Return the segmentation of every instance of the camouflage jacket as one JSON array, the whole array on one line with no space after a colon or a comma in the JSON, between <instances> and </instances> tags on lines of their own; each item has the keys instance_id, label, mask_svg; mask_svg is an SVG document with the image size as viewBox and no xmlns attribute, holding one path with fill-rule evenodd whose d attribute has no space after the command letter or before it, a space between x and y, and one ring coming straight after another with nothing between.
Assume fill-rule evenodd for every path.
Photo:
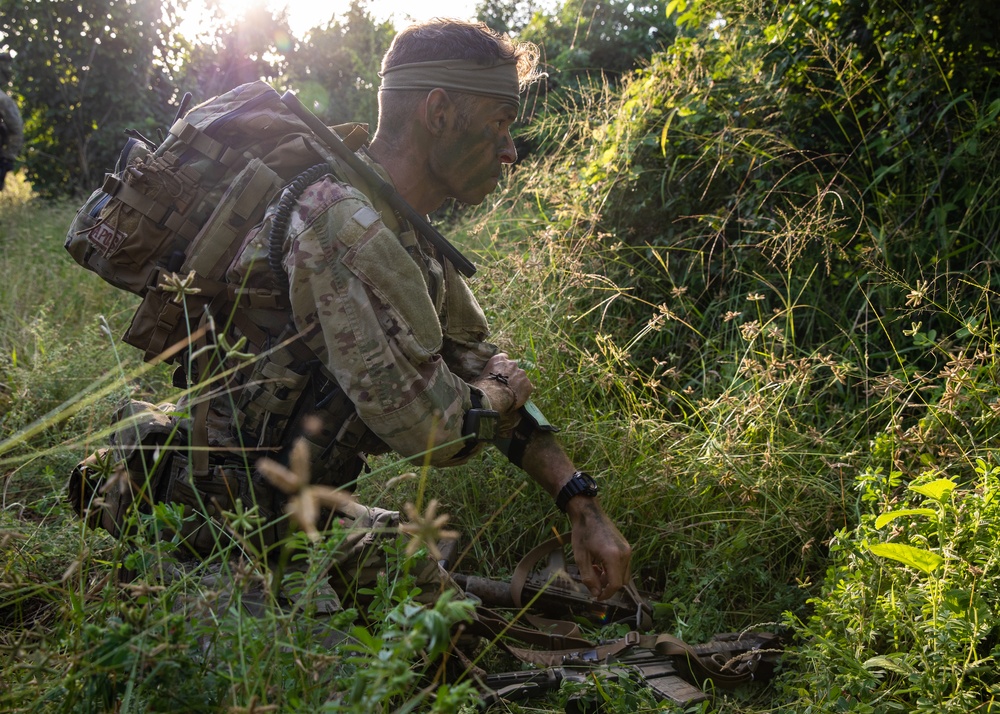
<instances>
[{"instance_id":1,"label":"camouflage jacket","mask_svg":"<svg viewBox=\"0 0 1000 714\"><path fill-rule=\"evenodd\" d=\"M283 263L290 284L291 322L304 337L306 346L348 397L357 415L377 441L406 458L429 453L429 463L440 467L462 463L481 449L468 449L462 435L465 412L473 406L471 394L476 391L484 408L490 408L488 398L467 383L476 378L497 347L487 342L488 328L484 313L461 275L388 207L369 199L365 191L327 176L307 188L295 206L284 246ZM260 225L248 235L226 278L229 283L272 289L277 283L268 262L268 236L275 211L273 205ZM226 398L213 401L214 423L220 428L219 419L235 422ZM273 337L281 331L273 315L261 314L258 322ZM369 160L387 181L386 173Z\"/></svg>"},{"instance_id":2,"label":"camouflage jacket","mask_svg":"<svg viewBox=\"0 0 1000 714\"><path fill-rule=\"evenodd\" d=\"M23 123L16 102L8 95L0 90L0 158L12 162L19 156L23 147Z\"/></svg>"}]
</instances>

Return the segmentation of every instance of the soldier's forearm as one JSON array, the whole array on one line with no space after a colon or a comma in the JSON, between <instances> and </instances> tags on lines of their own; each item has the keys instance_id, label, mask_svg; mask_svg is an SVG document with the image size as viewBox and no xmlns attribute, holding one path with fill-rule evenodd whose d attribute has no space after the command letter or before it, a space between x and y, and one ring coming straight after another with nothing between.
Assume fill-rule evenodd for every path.
<instances>
[{"instance_id":1,"label":"soldier's forearm","mask_svg":"<svg viewBox=\"0 0 1000 714\"><path fill-rule=\"evenodd\" d=\"M576 469L573 463L551 432L535 431L525 449L522 463L522 467L529 475L535 481L554 499L564 484L569 481Z\"/></svg>"}]
</instances>

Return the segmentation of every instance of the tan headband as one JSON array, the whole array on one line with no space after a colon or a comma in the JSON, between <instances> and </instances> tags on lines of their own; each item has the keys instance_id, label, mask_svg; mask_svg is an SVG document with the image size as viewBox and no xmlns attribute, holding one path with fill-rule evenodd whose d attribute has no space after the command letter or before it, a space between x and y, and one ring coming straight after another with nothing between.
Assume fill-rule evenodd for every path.
<instances>
[{"instance_id":1,"label":"tan headband","mask_svg":"<svg viewBox=\"0 0 1000 714\"><path fill-rule=\"evenodd\" d=\"M399 65L381 72L382 82L380 90L431 90L437 88L497 98L519 104L519 81L516 63L508 63L484 66L465 60L439 60Z\"/></svg>"}]
</instances>

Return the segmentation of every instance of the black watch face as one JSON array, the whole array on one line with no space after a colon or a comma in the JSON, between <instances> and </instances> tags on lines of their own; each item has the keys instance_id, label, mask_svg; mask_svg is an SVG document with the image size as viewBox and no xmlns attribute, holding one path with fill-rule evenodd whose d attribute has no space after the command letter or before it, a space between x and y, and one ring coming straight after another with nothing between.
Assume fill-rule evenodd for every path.
<instances>
[{"instance_id":1,"label":"black watch face","mask_svg":"<svg viewBox=\"0 0 1000 714\"><path fill-rule=\"evenodd\" d=\"M598 485L594 478L585 472L575 474L571 489L574 495L583 495L591 497L596 496L598 492Z\"/></svg>"}]
</instances>

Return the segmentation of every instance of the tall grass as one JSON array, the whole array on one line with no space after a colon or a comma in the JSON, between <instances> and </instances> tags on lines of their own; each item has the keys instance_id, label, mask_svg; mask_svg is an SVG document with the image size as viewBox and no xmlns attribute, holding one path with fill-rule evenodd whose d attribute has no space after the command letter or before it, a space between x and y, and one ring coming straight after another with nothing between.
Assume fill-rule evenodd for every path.
<instances>
[{"instance_id":1,"label":"tall grass","mask_svg":"<svg viewBox=\"0 0 1000 714\"><path fill-rule=\"evenodd\" d=\"M794 87L769 62L788 46L757 42L764 19L747 16L680 43L619 91L603 84L558 95L562 110L534 127L540 149L483 208L465 213L454 231L481 267L472 284L491 320L494 342L519 359L537 387L535 397L578 465L600 478L603 504L633 544L636 582L656 602L656 627L697 643L717 632L756 627L783 629L791 637L777 685L718 695L704 711L989 711L997 691L996 437L1000 398L997 384L994 262L997 183L987 170L945 214L928 208L946 200L946 186L927 178L974 155L989 168L1000 154L996 103L957 102L948 118L963 149L945 156L908 137L929 162L924 166L886 150L884 133L867 134L860 99L878 91L848 48L806 37L814 63ZM341 533L312 548L292 579L302 597L291 606L264 598L263 616L218 604L217 578L237 581L237 599L276 576L269 562L251 559L254 568L207 573L162 577L177 555L166 543L140 535L179 518L169 507L143 513L130 551L68 516L60 494L66 468L106 438L106 412L122 394L162 396L166 379L116 346L133 303L72 264L60 247L72 208L38 203L18 184L0 196L2 237L0 343L0 466L4 479L0 673L10 684L0 704L24 711L201 710L458 711L475 699L463 686L434 689L444 678L433 657L445 631L467 614L453 601L418 607L408 555L392 551L367 620L348 610L324 620L318 583ZM523 552L568 524L524 474L491 451L462 468L434 471L380 458L358 486L361 501L396 509L437 499L463 537L459 569L495 578L509 575ZM817 154L796 129L807 109L862 143L855 152ZM126 556L141 578L129 589L115 583L110 566ZM788 104L808 81L823 89L798 106ZM351 634L347 642L322 642L332 630ZM871 164L880 155L900 172ZM538 706L561 708L559 697ZM235 529L246 514L229 515Z\"/></svg>"},{"instance_id":2,"label":"tall grass","mask_svg":"<svg viewBox=\"0 0 1000 714\"><path fill-rule=\"evenodd\" d=\"M993 174L951 173L969 157L989 168L1000 154L996 100L968 95L940 105L925 133L891 121L872 129L870 104L901 121L922 110L885 90L850 46L818 30L783 35L769 6L712 4L726 20L680 40L617 93L562 95L566 110L534 126L540 145L553 149L497 206L531 205L546 228L514 243L523 265L543 265L544 316L523 321L520 343L549 324L559 324L561 374L584 377L576 394L612 438L605 469L633 495L617 505L627 515L640 566L658 587L665 623L693 639L722 627L780 619L799 635L776 706L792 711L988 710L995 693L995 632L990 623L996 530L989 527L996 430L994 276L997 194ZM938 480L958 485L926 503L907 494L906 485ZM913 502L922 508L881 525L880 516ZM826 148L813 146L821 125L839 128ZM531 223L511 209L514 228ZM955 175L951 194L940 179ZM967 512L975 525L959 525Z\"/></svg>"}]
</instances>

